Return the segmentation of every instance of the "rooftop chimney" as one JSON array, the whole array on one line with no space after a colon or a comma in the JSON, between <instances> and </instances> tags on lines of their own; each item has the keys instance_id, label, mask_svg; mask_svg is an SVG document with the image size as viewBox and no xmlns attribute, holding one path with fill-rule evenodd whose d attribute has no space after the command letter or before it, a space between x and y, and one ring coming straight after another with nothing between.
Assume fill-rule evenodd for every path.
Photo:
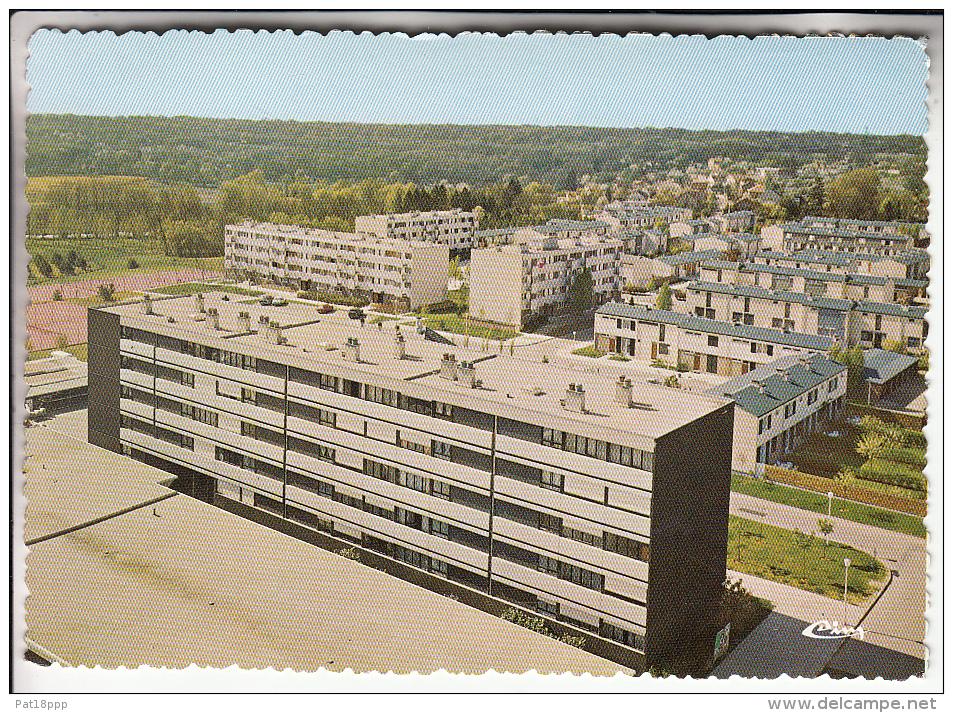
<instances>
[{"instance_id":1,"label":"rooftop chimney","mask_svg":"<svg viewBox=\"0 0 953 713\"><path fill-rule=\"evenodd\" d=\"M344 357L348 360L356 363L360 363L360 351L359 342L356 337L348 337L344 346Z\"/></svg>"},{"instance_id":2,"label":"rooftop chimney","mask_svg":"<svg viewBox=\"0 0 953 713\"><path fill-rule=\"evenodd\" d=\"M206 312L204 300L204 296L201 292L196 294L195 299L195 308L196 312L200 314Z\"/></svg>"},{"instance_id":3,"label":"rooftop chimney","mask_svg":"<svg viewBox=\"0 0 953 713\"><path fill-rule=\"evenodd\" d=\"M570 384L567 390L564 405L566 410L578 413L586 413L585 402L585 391L582 384Z\"/></svg>"},{"instance_id":4,"label":"rooftop chimney","mask_svg":"<svg viewBox=\"0 0 953 713\"><path fill-rule=\"evenodd\" d=\"M242 332L251 332L251 322L250 313L246 311L240 311L238 315L238 319L240 328Z\"/></svg>"},{"instance_id":5,"label":"rooftop chimney","mask_svg":"<svg viewBox=\"0 0 953 713\"><path fill-rule=\"evenodd\" d=\"M470 388L477 388L478 382L475 376L476 372L474 363L472 362L461 361L457 368L457 377L461 383Z\"/></svg>"},{"instance_id":6,"label":"rooftop chimney","mask_svg":"<svg viewBox=\"0 0 953 713\"><path fill-rule=\"evenodd\" d=\"M399 360L405 359L405 341L403 335L397 331L395 338L395 357Z\"/></svg>"},{"instance_id":7,"label":"rooftop chimney","mask_svg":"<svg viewBox=\"0 0 953 713\"><path fill-rule=\"evenodd\" d=\"M758 388L759 393L763 394L767 394L767 389L765 384L760 381L753 381L752 384Z\"/></svg>"},{"instance_id":8,"label":"rooftop chimney","mask_svg":"<svg viewBox=\"0 0 953 713\"><path fill-rule=\"evenodd\" d=\"M218 310L214 308L209 308L208 313L211 318L212 324L212 328L215 330L221 330L220 319Z\"/></svg>"},{"instance_id":9,"label":"rooftop chimney","mask_svg":"<svg viewBox=\"0 0 953 713\"><path fill-rule=\"evenodd\" d=\"M439 377L450 380L456 380L458 375L457 372L457 363L454 355L445 352L441 360Z\"/></svg>"},{"instance_id":10,"label":"rooftop chimney","mask_svg":"<svg viewBox=\"0 0 953 713\"><path fill-rule=\"evenodd\" d=\"M616 383L616 402L622 404L626 407L630 407L632 400L632 385L631 380L626 378L624 375L620 375L618 380Z\"/></svg>"},{"instance_id":11,"label":"rooftop chimney","mask_svg":"<svg viewBox=\"0 0 953 713\"><path fill-rule=\"evenodd\" d=\"M142 313L148 315L153 314L153 301L150 295L147 293L144 298L142 305Z\"/></svg>"}]
</instances>

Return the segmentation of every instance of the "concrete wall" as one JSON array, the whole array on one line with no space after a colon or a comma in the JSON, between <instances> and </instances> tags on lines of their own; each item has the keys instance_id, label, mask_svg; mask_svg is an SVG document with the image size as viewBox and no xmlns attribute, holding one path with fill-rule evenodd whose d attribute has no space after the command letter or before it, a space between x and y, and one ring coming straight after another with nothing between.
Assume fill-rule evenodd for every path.
<instances>
[{"instance_id":1,"label":"concrete wall","mask_svg":"<svg viewBox=\"0 0 953 713\"><path fill-rule=\"evenodd\" d=\"M88 309L88 442L114 452L120 452L120 321L118 315L93 309Z\"/></svg>"},{"instance_id":2,"label":"concrete wall","mask_svg":"<svg viewBox=\"0 0 953 713\"><path fill-rule=\"evenodd\" d=\"M521 324L522 312L522 258L522 253L488 248L471 252L470 271L469 313L472 318L517 326Z\"/></svg>"},{"instance_id":3,"label":"concrete wall","mask_svg":"<svg viewBox=\"0 0 953 713\"><path fill-rule=\"evenodd\" d=\"M411 283L410 296L412 308L425 304L430 304L445 300L447 296L447 289L449 262L449 246L442 244L423 242L416 242L411 245L412 261L410 279Z\"/></svg>"}]
</instances>

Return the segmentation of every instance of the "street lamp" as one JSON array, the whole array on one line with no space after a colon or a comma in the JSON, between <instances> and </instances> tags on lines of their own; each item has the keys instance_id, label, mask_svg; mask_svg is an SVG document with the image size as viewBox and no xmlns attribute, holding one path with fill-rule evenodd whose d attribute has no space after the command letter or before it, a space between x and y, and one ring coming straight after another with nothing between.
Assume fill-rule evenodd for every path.
<instances>
[{"instance_id":1,"label":"street lamp","mask_svg":"<svg viewBox=\"0 0 953 713\"><path fill-rule=\"evenodd\" d=\"M847 588L848 574L849 568L851 564L851 560L847 558L844 559L845 571L844 598L844 621L845 627L847 620Z\"/></svg>"},{"instance_id":2,"label":"street lamp","mask_svg":"<svg viewBox=\"0 0 953 713\"><path fill-rule=\"evenodd\" d=\"M828 497L828 518L832 517L831 516L832 508L832 501L833 493L834 492L830 491L827 493Z\"/></svg>"}]
</instances>

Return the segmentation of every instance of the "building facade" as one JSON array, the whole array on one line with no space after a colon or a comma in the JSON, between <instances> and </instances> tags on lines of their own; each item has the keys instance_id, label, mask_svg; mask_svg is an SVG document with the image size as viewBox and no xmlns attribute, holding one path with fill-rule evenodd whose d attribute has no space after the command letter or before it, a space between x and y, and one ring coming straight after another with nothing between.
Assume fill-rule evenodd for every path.
<instances>
[{"instance_id":1,"label":"building facade","mask_svg":"<svg viewBox=\"0 0 953 713\"><path fill-rule=\"evenodd\" d=\"M623 250L623 242L610 237L563 239L541 237L522 239L520 243L471 251L470 270L469 314L471 318L520 327L531 314L553 315L566 308L573 280L585 270L591 272L594 303L601 304L620 290L620 263Z\"/></svg>"},{"instance_id":2,"label":"building facade","mask_svg":"<svg viewBox=\"0 0 953 713\"><path fill-rule=\"evenodd\" d=\"M702 647L710 654L717 629L721 583L725 574L733 405L725 400L656 387L633 389L631 383L551 368L528 375L524 363L510 357L458 350L454 356L412 333L361 328L341 317L277 328L273 308L240 305L209 294L201 306L188 297L90 310L90 442L190 476L196 492L220 503L235 503L404 562L431 575L518 605L644 654L647 665L659 665ZM296 321L298 305L281 313Z\"/></svg>"},{"instance_id":3,"label":"building facade","mask_svg":"<svg viewBox=\"0 0 953 713\"><path fill-rule=\"evenodd\" d=\"M247 222L239 225L227 225L225 231L225 270L298 289L334 293L358 294L376 302L387 303L402 302L412 308L446 299L449 247L445 244L417 239L405 240L310 229L302 227Z\"/></svg>"},{"instance_id":4,"label":"building facade","mask_svg":"<svg viewBox=\"0 0 953 713\"><path fill-rule=\"evenodd\" d=\"M355 233L393 239L412 241L416 240L437 242L448 246L452 252L458 252L472 248L474 235L479 221L475 212L452 209L453 210L381 215L357 216L355 220Z\"/></svg>"},{"instance_id":5,"label":"building facade","mask_svg":"<svg viewBox=\"0 0 953 713\"><path fill-rule=\"evenodd\" d=\"M747 373L762 364L770 362L782 356L802 356L829 351L834 342L828 337L795 333L697 317L665 310L654 309L644 305L610 303L603 306L595 313L594 326L596 348L606 352L652 362L659 361L674 367L680 366L686 370L732 377Z\"/></svg>"},{"instance_id":6,"label":"building facade","mask_svg":"<svg viewBox=\"0 0 953 713\"><path fill-rule=\"evenodd\" d=\"M710 394L733 399L737 406L734 425L733 471L759 474L760 465L777 463L786 454L796 449L807 436L820 430L831 420L840 416L846 403L847 367L822 354L785 357L763 365L710 390Z\"/></svg>"}]
</instances>

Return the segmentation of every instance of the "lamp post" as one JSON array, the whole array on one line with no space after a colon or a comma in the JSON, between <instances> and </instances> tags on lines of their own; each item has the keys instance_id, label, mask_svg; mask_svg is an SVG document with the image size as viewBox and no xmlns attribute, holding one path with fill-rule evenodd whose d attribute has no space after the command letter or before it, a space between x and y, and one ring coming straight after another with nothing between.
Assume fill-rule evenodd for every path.
<instances>
[{"instance_id":1,"label":"lamp post","mask_svg":"<svg viewBox=\"0 0 953 713\"><path fill-rule=\"evenodd\" d=\"M828 518L830 518L832 513L832 501L833 493L834 492L830 491L827 493L828 497Z\"/></svg>"},{"instance_id":2,"label":"lamp post","mask_svg":"<svg viewBox=\"0 0 953 713\"><path fill-rule=\"evenodd\" d=\"M846 558L844 560L845 569L844 600L844 623L846 627L847 613L847 591L848 573L851 563L850 559Z\"/></svg>"}]
</instances>

